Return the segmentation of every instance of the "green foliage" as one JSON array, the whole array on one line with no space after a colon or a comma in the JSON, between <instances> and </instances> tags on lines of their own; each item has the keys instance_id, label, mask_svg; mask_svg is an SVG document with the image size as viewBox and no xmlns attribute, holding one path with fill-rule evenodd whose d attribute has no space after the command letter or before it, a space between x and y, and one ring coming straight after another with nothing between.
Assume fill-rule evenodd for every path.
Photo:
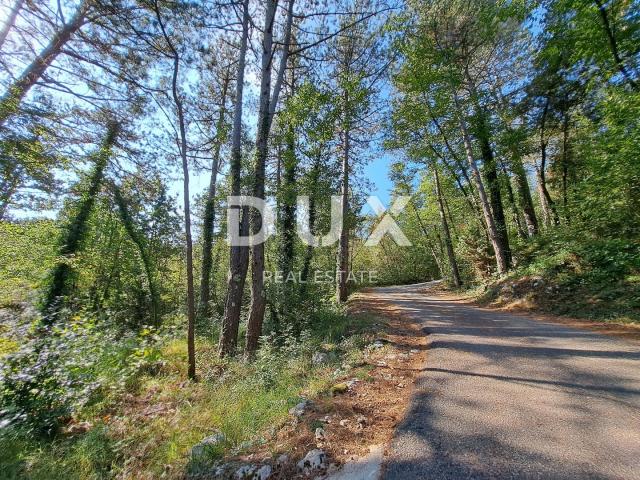
<instances>
[{"instance_id":1,"label":"green foliage","mask_svg":"<svg viewBox=\"0 0 640 480\"><path fill-rule=\"evenodd\" d=\"M109 337L97 325L91 328L106 340L100 350L86 348L77 359L66 358L82 344L96 341L84 328L77 338L59 332L60 337L72 345L60 355L73 378L97 379L90 402L83 399L85 407L73 412L74 418L91 422L94 426L87 433L45 440L27 431L25 423L4 429L0 439L0 456L7 478L39 478L104 479L131 476L137 478L158 478L165 470L166 465L172 465L171 478L178 478L186 471L196 473L210 470L213 463L224 454L266 441L271 431L287 418L289 409L300 401L302 394L306 399L328 394L337 377L335 371L345 362L353 365L361 362L364 347L378 330L375 318L363 316L353 317L328 306L319 310L308 323L310 327L297 338L265 337L254 362L249 362L242 358L220 360L217 355L216 339L198 341L199 382L183 382L187 365L185 340L171 340L167 333L162 334L162 342L156 350L145 346L146 339L156 338L152 331L140 338L124 341ZM221 432L226 439L195 463L190 457L190 448L212 432ZM318 351L328 352L329 363L313 365L312 354ZM171 408L171 414L147 415L155 409L163 413ZM83 366L76 364L79 358L92 359ZM77 319L76 330L89 321ZM149 365L159 365L156 369L142 368ZM130 365L138 365L134 372Z\"/></svg>"},{"instance_id":2,"label":"green foliage","mask_svg":"<svg viewBox=\"0 0 640 480\"><path fill-rule=\"evenodd\" d=\"M576 237L573 228L562 228L539 236L529 242L522 244L516 252L518 267L506 278L493 285L483 297L487 300L494 300L502 297L505 302L525 299L541 310L567 315L616 322L640 322L640 283L637 279L640 271L640 249L637 241L620 238L598 238L588 233Z\"/></svg>"},{"instance_id":3,"label":"green foliage","mask_svg":"<svg viewBox=\"0 0 640 480\"><path fill-rule=\"evenodd\" d=\"M0 418L5 426L15 424L36 435L54 435L60 426L74 414L102 396L123 390L129 381L143 365L155 360L150 342L154 338L147 329L138 335L120 332L94 317L77 315L65 321L65 327L43 327L35 324L31 340L21 345L19 350L5 358L0 373Z\"/></svg>"},{"instance_id":4,"label":"green foliage","mask_svg":"<svg viewBox=\"0 0 640 480\"><path fill-rule=\"evenodd\" d=\"M94 155L95 163L90 174L86 180L87 188L81 188L85 182L80 182L81 195L72 206L68 221L64 228L59 251L60 258L51 273L50 285L43 301L43 311L46 315L43 320L49 324L55 323L55 315L58 309L63 306L70 291L70 284L72 280L73 269L69 261L79 250L85 240L88 221L97 197L101 189L105 171L109 157L119 131L119 125L115 123L110 123L102 145L98 152Z\"/></svg>"},{"instance_id":5,"label":"green foliage","mask_svg":"<svg viewBox=\"0 0 640 480\"><path fill-rule=\"evenodd\" d=\"M114 440L108 436L105 426L98 426L81 437L73 439L59 439L52 441L36 439L24 432L13 429L4 429L0 436L0 462L2 466L2 480L27 479L34 480L102 480L114 477L121 455Z\"/></svg>"},{"instance_id":6,"label":"green foliage","mask_svg":"<svg viewBox=\"0 0 640 480\"><path fill-rule=\"evenodd\" d=\"M35 220L20 222L0 222L0 306L16 304L29 300L33 300L34 292L41 287L46 275L56 259L56 248L59 235L59 227L55 222L48 220Z\"/></svg>"}]
</instances>

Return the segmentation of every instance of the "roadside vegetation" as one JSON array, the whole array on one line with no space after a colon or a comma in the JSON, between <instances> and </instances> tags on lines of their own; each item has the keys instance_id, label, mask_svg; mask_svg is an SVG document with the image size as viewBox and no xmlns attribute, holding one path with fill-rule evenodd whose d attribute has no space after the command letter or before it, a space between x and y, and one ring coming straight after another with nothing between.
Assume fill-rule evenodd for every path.
<instances>
[{"instance_id":1,"label":"roadside vegetation","mask_svg":"<svg viewBox=\"0 0 640 480\"><path fill-rule=\"evenodd\" d=\"M377 394L406 398L404 380L374 370L382 367L362 360L384 328L379 320L351 314L347 298L365 286L415 283L444 278L451 288L472 290L485 300L612 322L640 323L640 2L617 0L341 0L324 4L294 0L175 1L161 0L15 0L0 7L0 346L0 478L101 479L182 478L259 448L278 455L278 433L302 399L327 399L348 376L389 384ZM391 186L386 207L366 200L386 162ZM229 197L251 196L275 207L273 222ZM227 238L257 234L264 225L272 235L264 243L228 244ZM326 469L295 468L295 461L308 452L296 451L286 475L312 476ZM312 447L316 413L306 425L304 447ZM361 421L353 432L374 441Z\"/></svg>"}]
</instances>

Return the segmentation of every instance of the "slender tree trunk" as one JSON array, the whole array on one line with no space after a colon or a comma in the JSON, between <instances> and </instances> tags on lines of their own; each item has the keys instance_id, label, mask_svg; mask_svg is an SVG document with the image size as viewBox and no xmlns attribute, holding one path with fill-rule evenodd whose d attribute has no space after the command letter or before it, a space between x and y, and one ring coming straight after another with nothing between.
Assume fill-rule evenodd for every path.
<instances>
[{"instance_id":1,"label":"slender tree trunk","mask_svg":"<svg viewBox=\"0 0 640 480\"><path fill-rule=\"evenodd\" d=\"M237 347L237 340L244 287L248 262L248 247L230 246L230 255L227 293L220 337L219 352L221 356L234 355ZM242 34L239 53L236 80L236 89L234 103L234 112L230 166L231 186L231 194L238 197L241 193L241 175L242 153L241 149L242 119L243 91L249 28L249 0L244 0L243 5ZM242 235L248 233L248 212L244 209L240 225L227 225L228 229L239 228Z\"/></svg>"},{"instance_id":2,"label":"slender tree trunk","mask_svg":"<svg viewBox=\"0 0 640 480\"><path fill-rule=\"evenodd\" d=\"M442 225L446 250L451 272L452 280L455 287L460 287L462 284L457 262L455 256L448 223L445 212L443 197L437 168L434 164L434 173L437 199Z\"/></svg>"},{"instance_id":3,"label":"slender tree trunk","mask_svg":"<svg viewBox=\"0 0 640 480\"><path fill-rule=\"evenodd\" d=\"M343 147L341 183L342 216L338 248L337 269L337 298L338 302L345 302L348 297L348 285L347 285L349 266L349 224L348 220L349 212L349 181L350 159L350 131L348 115L349 105L349 96L347 91L345 90L343 98L345 113L343 136Z\"/></svg>"},{"instance_id":4,"label":"slender tree trunk","mask_svg":"<svg viewBox=\"0 0 640 480\"><path fill-rule=\"evenodd\" d=\"M496 162L490 142L490 135L484 111L480 105L476 102L475 108L479 119L478 130L478 135L483 163L482 168L489 194L489 198L492 212L498 236L497 239L500 245L501 249L504 253L507 265L507 270L511 265L511 253L501 191Z\"/></svg>"},{"instance_id":5,"label":"slender tree trunk","mask_svg":"<svg viewBox=\"0 0 640 480\"><path fill-rule=\"evenodd\" d=\"M429 110L430 116L445 144L446 148L468 185L472 184L471 180L468 175L467 170L456 152L452 147L445 132L440 123L427 104ZM450 166L445 157L437 150L433 144L430 144L430 147L435 154L435 155L439 157L455 178L457 184L464 196L468 204L472 210L477 212L481 216L480 208L475 201L475 198L472 191L470 196L452 165Z\"/></svg>"},{"instance_id":6,"label":"slender tree trunk","mask_svg":"<svg viewBox=\"0 0 640 480\"><path fill-rule=\"evenodd\" d=\"M517 193L517 205L521 212L527 229L527 235L531 237L537 234L539 229L538 222L531 194L531 190L518 145L512 143L510 149L511 156L509 164L510 170L512 174ZM498 92L498 101L502 108L507 109L507 103L504 97ZM508 133L512 134L514 131L510 126L510 121L503 118L503 123Z\"/></svg>"},{"instance_id":7,"label":"slender tree trunk","mask_svg":"<svg viewBox=\"0 0 640 480\"><path fill-rule=\"evenodd\" d=\"M178 82L180 60L179 55L165 29L158 4L156 0L155 7L156 16L165 40L173 58L173 71L171 89L171 93L176 109L176 114L179 126L179 135L177 140L182 167L183 183L184 223L186 246L187 305L187 339L188 361L188 377L194 381L196 377L195 348L195 295L193 265L193 247L191 227L189 175L187 138L183 104L179 93Z\"/></svg>"},{"instance_id":8,"label":"slender tree trunk","mask_svg":"<svg viewBox=\"0 0 640 480\"><path fill-rule=\"evenodd\" d=\"M203 221L202 269L200 287L200 298L198 312L200 318L207 318L210 314L210 283L212 267L212 261L213 235L215 219L215 202L217 182L220 160L220 154L223 141L224 120L226 112L226 102L228 87L231 80L228 69L223 80L221 96L221 106L216 126L216 137L213 154L211 175L205 204Z\"/></svg>"},{"instance_id":9,"label":"slender tree trunk","mask_svg":"<svg viewBox=\"0 0 640 480\"><path fill-rule=\"evenodd\" d=\"M472 143L459 101L457 94L454 91L454 100L458 114L460 127L463 138L467 159L478 192L489 237L494 250L498 272L500 275L505 274L508 270L508 263L506 253L503 249L499 240L499 236L484 187L481 176L473 155Z\"/></svg>"},{"instance_id":10,"label":"slender tree trunk","mask_svg":"<svg viewBox=\"0 0 640 480\"><path fill-rule=\"evenodd\" d=\"M279 224L280 228L281 240L279 260L279 268L286 277L289 273L293 265L294 257L296 206L296 179L297 161L295 149L295 134L293 126L289 124L286 136L286 148L283 161L284 167L283 181L281 188L282 195L280 196L282 213Z\"/></svg>"},{"instance_id":11,"label":"slender tree trunk","mask_svg":"<svg viewBox=\"0 0 640 480\"><path fill-rule=\"evenodd\" d=\"M519 156L513 156L511 163L511 168L514 175L514 179L518 195L519 206L524 218L527 228L528 237L532 237L538 233L538 221L534 207L529 184L522 160Z\"/></svg>"},{"instance_id":12,"label":"slender tree trunk","mask_svg":"<svg viewBox=\"0 0 640 480\"><path fill-rule=\"evenodd\" d=\"M268 0L263 33L260 100L258 116L258 129L256 143L256 158L254 170L254 180L253 193L254 197L265 199L265 174L269 132L270 128L269 103L271 92L271 81L273 46L273 30L277 4L277 0ZM264 243L251 246L252 278L251 305L247 328L246 351L250 355L257 350L259 338L262 332L262 326L266 304L266 298L264 290ZM251 231L255 235L262 227L263 220L259 212L253 211L250 217Z\"/></svg>"},{"instance_id":13,"label":"slender tree trunk","mask_svg":"<svg viewBox=\"0 0 640 480\"><path fill-rule=\"evenodd\" d=\"M467 192L454 168L450 166L446 159L433 145L430 146L433 151L442 161L444 165L448 168L455 178L459 188L465 197L467 203L476 214L474 218L483 230L488 243L489 239L486 225L482 220L482 212L472 188L470 193ZM468 185L472 185L472 181L469 176L464 164L451 146L446 134L437 119L430 110L430 115L434 124L442 137L448 152L463 176Z\"/></svg>"},{"instance_id":14,"label":"slender tree trunk","mask_svg":"<svg viewBox=\"0 0 640 480\"><path fill-rule=\"evenodd\" d=\"M84 23L86 13L90 4L90 0L84 0L77 9L74 15L68 23L63 25L62 29L57 32L46 47L11 85L7 89L5 94L0 99L0 127L4 125L5 121L10 117L17 112L20 104L25 96L34 85L39 81L46 70L60 53L63 47L82 26Z\"/></svg>"},{"instance_id":15,"label":"slender tree trunk","mask_svg":"<svg viewBox=\"0 0 640 480\"><path fill-rule=\"evenodd\" d=\"M13 7L12 7L6 20L0 31L0 50L2 47L11 29L15 24L17 17L25 2L25 0L16 0Z\"/></svg>"},{"instance_id":16,"label":"slender tree trunk","mask_svg":"<svg viewBox=\"0 0 640 480\"><path fill-rule=\"evenodd\" d=\"M317 216L316 211L316 200L318 184L320 174L321 160L321 156L319 153L318 156L315 160L310 173L310 180L311 185L309 199L309 209L308 213L309 217L309 228L311 233L315 234L315 225ZM299 295L304 296L307 288L307 284L311 269L311 263L313 259L313 245L307 245L305 251L301 273L301 277L302 281Z\"/></svg>"},{"instance_id":17,"label":"slender tree trunk","mask_svg":"<svg viewBox=\"0 0 640 480\"><path fill-rule=\"evenodd\" d=\"M540 153L541 155L540 166L536 166L536 170L539 196L546 226L553 224L557 225L559 221L554 203L547 189L545 176L547 155L547 141L545 137L546 131L546 122L549 105L549 99L547 98L542 115L540 131Z\"/></svg>"},{"instance_id":18,"label":"slender tree trunk","mask_svg":"<svg viewBox=\"0 0 640 480\"><path fill-rule=\"evenodd\" d=\"M441 264L440 259L437 254L433 246L432 241L430 238L428 230L424 223L414 202L410 199L410 204L420 228L424 234L429 251L434 259L440 275L444 275L444 269Z\"/></svg>"},{"instance_id":19,"label":"slender tree trunk","mask_svg":"<svg viewBox=\"0 0 640 480\"><path fill-rule=\"evenodd\" d=\"M269 136L272 122L283 82L290 49L294 0L289 0L286 23L284 29L284 38L282 54L273 89L271 92L271 75L273 56L273 29L278 0L268 0L263 36L262 69L260 104L258 118L258 129L256 143L256 163L254 173L254 184L253 195L258 198L264 199L265 193L265 173ZM257 349L259 338L262 333L262 328L266 306L266 297L264 289L264 244L260 243L252 246L251 250L252 258L252 276L251 305L247 327L246 352L251 357ZM251 218L251 226L254 233L261 229L263 220L259 214L253 214Z\"/></svg>"},{"instance_id":20,"label":"slender tree trunk","mask_svg":"<svg viewBox=\"0 0 640 480\"><path fill-rule=\"evenodd\" d=\"M508 171L504 165L501 167L506 178L506 187L508 198L509 203L512 210L512 218L517 230L518 235L521 239L525 239L528 237L528 233L523 227L520 215L520 211L518 207Z\"/></svg>"},{"instance_id":21,"label":"slender tree trunk","mask_svg":"<svg viewBox=\"0 0 640 480\"><path fill-rule=\"evenodd\" d=\"M565 218L568 224L570 217L568 210L568 182L569 160L569 113L567 110L563 116L563 137L562 160L562 198Z\"/></svg>"},{"instance_id":22,"label":"slender tree trunk","mask_svg":"<svg viewBox=\"0 0 640 480\"><path fill-rule=\"evenodd\" d=\"M594 0L597 6L603 23L603 26L616 67L623 75L636 92L640 87L636 80L633 79L620 55L617 42L609 20L608 14L603 1L601 0Z\"/></svg>"},{"instance_id":23,"label":"slender tree trunk","mask_svg":"<svg viewBox=\"0 0 640 480\"><path fill-rule=\"evenodd\" d=\"M105 171L112 148L116 140L119 130L119 124L113 123L108 126L105 138L100 149L95 156L95 164L89 180L89 187L79 201L75 214L69 223L64 234L59 251L60 260L52 270L51 281L43 303L43 323L49 325L54 323L56 319L56 314L69 293L72 269L69 260L79 251L87 231L87 224L94 205L103 183Z\"/></svg>"}]
</instances>

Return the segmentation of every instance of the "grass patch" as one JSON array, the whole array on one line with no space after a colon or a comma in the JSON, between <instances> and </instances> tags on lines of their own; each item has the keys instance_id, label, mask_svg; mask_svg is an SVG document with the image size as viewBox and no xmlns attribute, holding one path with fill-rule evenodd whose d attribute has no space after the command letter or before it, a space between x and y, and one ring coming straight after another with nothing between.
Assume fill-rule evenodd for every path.
<instances>
[{"instance_id":1,"label":"grass patch","mask_svg":"<svg viewBox=\"0 0 640 480\"><path fill-rule=\"evenodd\" d=\"M157 368L143 369L127 385L123 392L105 396L76 413L74 422L89 422L93 427L86 433L67 438L40 440L14 429L0 437L0 448L3 468L0 478L33 479L101 479L118 478L131 479L184 478L185 473L195 473L211 466L223 456L239 452L251 445L267 442L288 417L288 410L302 399L327 395L336 378L336 372L343 363L356 363L361 360L363 346L371 339L372 319L364 316L350 317L340 312L321 312L310 324L314 326L297 341L265 343L253 363L240 358L224 361L218 358L215 340L199 339L197 345L199 382L186 381L187 356L185 340L177 339L166 341L152 359ZM216 433L222 433L224 440L195 461L191 457L191 448L204 438ZM321 350L330 353L328 363L313 365L312 354ZM363 379L367 376L366 369L361 369Z\"/></svg>"}]
</instances>

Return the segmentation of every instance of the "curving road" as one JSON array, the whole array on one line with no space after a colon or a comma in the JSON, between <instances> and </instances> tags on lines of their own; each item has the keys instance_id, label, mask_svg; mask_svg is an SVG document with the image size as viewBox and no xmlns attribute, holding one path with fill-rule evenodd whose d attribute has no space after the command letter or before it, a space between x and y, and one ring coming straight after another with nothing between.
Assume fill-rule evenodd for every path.
<instances>
[{"instance_id":1,"label":"curving road","mask_svg":"<svg viewBox=\"0 0 640 480\"><path fill-rule=\"evenodd\" d=\"M640 479L640 347L636 344L587 331L504 313L498 313L450 301L434 293L425 293L423 285L373 289L372 295L399 308L401 312L421 322L429 340L427 363L418 380L407 415L398 428L383 466L382 480L438 479Z\"/></svg>"}]
</instances>

